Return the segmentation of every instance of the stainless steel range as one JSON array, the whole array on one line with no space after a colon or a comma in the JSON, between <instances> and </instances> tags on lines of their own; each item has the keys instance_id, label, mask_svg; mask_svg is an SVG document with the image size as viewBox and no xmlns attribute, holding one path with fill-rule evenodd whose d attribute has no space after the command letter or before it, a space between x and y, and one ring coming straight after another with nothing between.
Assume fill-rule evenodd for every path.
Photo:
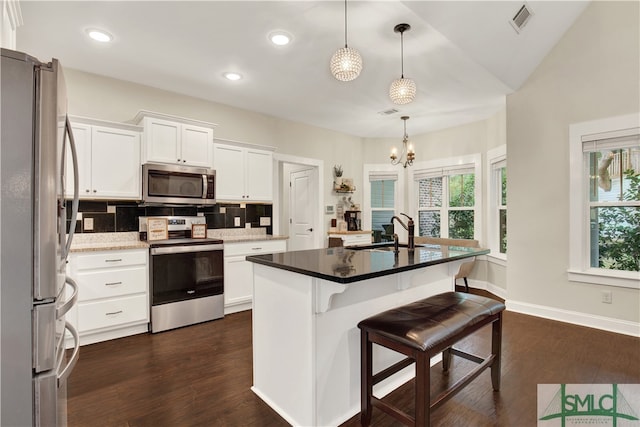
<instances>
[{"instance_id":1,"label":"stainless steel range","mask_svg":"<svg viewBox=\"0 0 640 427\"><path fill-rule=\"evenodd\" d=\"M206 224L205 217L183 217L171 216L166 218L168 226L168 239L149 241L150 249L151 324L150 328L153 333L224 317L224 278L223 241L214 239L196 239L191 237L192 224ZM147 240L147 218L157 219L159 217L139 217L140 240Z\"/></svg>"}]
</instances>

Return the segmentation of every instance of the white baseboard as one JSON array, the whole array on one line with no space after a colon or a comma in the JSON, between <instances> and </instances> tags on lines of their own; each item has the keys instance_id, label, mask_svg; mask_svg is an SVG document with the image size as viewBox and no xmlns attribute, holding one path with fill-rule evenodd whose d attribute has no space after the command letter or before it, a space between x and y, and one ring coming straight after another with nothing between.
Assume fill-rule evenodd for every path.
<instances>
[{"instance_id":1,"label":"white baseboard","mask_svg":"<svg viewBox=\"0 0 640 427\"><path fill-rule=\"evenodd\" d=\"M562 322L574 324L637 337L640 337L640 323L633 322L612 318L556 308L547 306L533 304L517 301L509 300L507 290L484 281L474 280L469 280L469 284L470 288L485 290L505 300L507 310L520 313Z\"/></svg>"},{"instance_id":2,"label":"white baseboard","mask_svg":"<svg viewBox=\"0 0 640 427\"><path fill-rule=\"evenodd\" d=\"M497 286L489 282L471 279L468 279L469 285L470 288L477 289L485 290L493 294L502 299L507 300L507 291L503 288ZM461 283L457 283L459 287Z\"/></svg>"},{"instance_id":3,"label":"white baseboard","mask_svg":"<svg viewBox=\"0 0 640 427\"><path fill-rule=\"evenodd\" d=\"M639 323L589 314L533 304L510 300L506 300L506 306L507 310L525 314L578 325L589 327L636 337L640 337L640 325Z\"/></svg>"}]
</instances>

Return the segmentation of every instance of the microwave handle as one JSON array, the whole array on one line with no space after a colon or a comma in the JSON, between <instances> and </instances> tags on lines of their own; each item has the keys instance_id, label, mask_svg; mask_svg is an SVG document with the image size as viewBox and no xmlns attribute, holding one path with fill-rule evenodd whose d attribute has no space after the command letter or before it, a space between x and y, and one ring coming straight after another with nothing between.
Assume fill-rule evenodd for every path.
<instances>
[{"instance_id":1,"label":"microwave handle","mask_svg":"<svg viewBox=\"0 0 640 427\"><path fill-rule=\"evenodd\" d=\"M203 185L203 191L202 198L205 199L207 198L208 190L208 184L207 175L205 174L202 175Z\"/></svg>"}]
</instances>

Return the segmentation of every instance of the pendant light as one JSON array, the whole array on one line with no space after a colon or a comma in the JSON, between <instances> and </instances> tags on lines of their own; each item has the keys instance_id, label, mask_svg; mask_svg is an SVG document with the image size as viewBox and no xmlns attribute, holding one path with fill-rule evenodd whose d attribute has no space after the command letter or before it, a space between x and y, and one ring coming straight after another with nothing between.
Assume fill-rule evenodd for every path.
<instances>
[{"instance_id":1,"label":"pendant light","mask_svg":"<svg viewBox=\"0 0 640 427\"><path fill-rule=\"evenodd\" d=\"M415 154L414 150L413 145L409 143L409 138L406 129L406 121L411 117L407 116L400 117L404 124L403 147L399 157L398 157L396 148L392 147L390 156L392 165L396 165L401 164L405 169L407 166L411 166L415 158ZM406 159L403 162L403 157Z\"/></svg>"},{"instance_id":2,"label":"pendant light","mask_svg":"<svg viewBox=\"0 0 640 427\"><path fill-rule=\"evenodd\" d=\"M416 83L411 79L404 77L403 54L403 36L404 32L410 30L411 25L404 23L395 26L393 31L397 33L399 32L401 36L401 78L393 81L390 87L389 94L392 101L396 104L408 104L414 100L416 93Z\"/></svg>"},{"instance_id":3,"label":"pendant light","mask_svg":"<svg viewBox=\"0 0 640 427\"><path fill-rule=\"evenodd\" d=\"M362 69L362 59L359 52L355 49L348 47L347 42L347 0L345 0L345 11L344 15L345 19L345 47L337 50L332 57L330 63L330 69L332 74L337 80L344 81L350 81L356 79L359 75Z\"/></svg>"}]
</instances>

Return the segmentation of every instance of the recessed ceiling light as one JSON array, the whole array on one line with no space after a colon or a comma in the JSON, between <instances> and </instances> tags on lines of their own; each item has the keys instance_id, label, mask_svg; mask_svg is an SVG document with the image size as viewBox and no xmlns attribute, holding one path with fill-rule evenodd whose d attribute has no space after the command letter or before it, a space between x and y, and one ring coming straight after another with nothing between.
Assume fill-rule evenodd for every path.
<instances>
[{"instance_id":1,"label":"recessed ceiling light","mask_svg":"<svg viewBox=\"0 0 640 427\"><path fill-rule=\"evenodd\" d=\"M289 34L283 31L274 31L269 34L269 40L274 44L278 46L283 46L289 44L292 38L293 37Z\"/></svg>"},{"instance_id":2,"label":"recessed ceiling light","mask_svg":"<svg viewBox=\"0 0 640 427\"><path fill-rule=\"evenodd\" d=\"M112 41L113 37L112 35L107 32L103 30L95 29L91 28L93 29L87 29L86 31L90 38L91 38L96 41L105 43L108 42Z\"/></svg>"},{"instance_id":3,"label":"recessed ceiling light","mask_svg":"<svg viewBox=\"0 0 640 427\"><path fill-rule=\"evenodd\" d=\"M225 74L224 72L224 77L229 80L233 81L237 81L242 79L242 75L238 73L232 72L226 72Z\"/></svg>"}]
</instances>

